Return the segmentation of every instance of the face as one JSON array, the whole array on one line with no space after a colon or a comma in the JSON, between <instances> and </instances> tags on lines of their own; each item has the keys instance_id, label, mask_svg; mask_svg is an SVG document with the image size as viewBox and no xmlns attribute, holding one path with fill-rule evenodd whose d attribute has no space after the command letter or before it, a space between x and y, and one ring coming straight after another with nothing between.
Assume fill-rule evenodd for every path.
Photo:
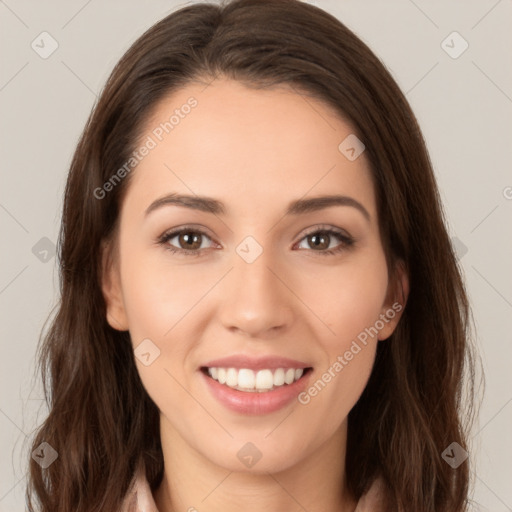
<instances>
[{"instance_id":1,"label":"face","mask_svg":"<svg viewBox=\"0 0 512 512\"><path fill-rule=\"evenodd\" d=\"M284 86L271 90L253 90L231 80L216 80L208 87L194 83L164 99L152 113L139 144L148 147L133 173L122 205L115 257L105 262L103 289L108 306L108 322L116 329L129 330L142 383L161 413L161 424L166 436L216 465L235 471L278 471L296 465L345 431L347 416L364 389L372 369L377 343L385 342L397 324L401 308L392 294L378 223L375 193L364 152L357 158L341 143L355 130L320 101L298 94ZM164 125L178 108L173 125Z\"/></svg>"}]
</instances>

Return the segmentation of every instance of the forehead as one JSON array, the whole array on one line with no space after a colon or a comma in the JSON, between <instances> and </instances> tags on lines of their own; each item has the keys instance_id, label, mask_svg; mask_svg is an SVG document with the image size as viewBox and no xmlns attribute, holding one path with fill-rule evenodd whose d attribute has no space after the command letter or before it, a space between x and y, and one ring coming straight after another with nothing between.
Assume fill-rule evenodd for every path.
<instances>
[{"instance_id":1,"label":"forehead","mask_svg":"<svg viewBox=\"0 0 512 512\"><path fill-rule=\"evenodd\" d=\"M207 86L202 83L192 83L170 94L157 104L146 122L138 145L152 146L135 168L126 200L133 198L147 205L158 196L172 191L215 197L238 210L264 204L267 209L281 206L306 195L343 194L351 195L365 204L371 215L375 215L374 195L370 171L364 153L354 161L349 160L338 146L347 138L354 135L354 129L325 103L285 86L269 89L253 89L233 80L219 79Z\"/></svg>"}]
</instances>

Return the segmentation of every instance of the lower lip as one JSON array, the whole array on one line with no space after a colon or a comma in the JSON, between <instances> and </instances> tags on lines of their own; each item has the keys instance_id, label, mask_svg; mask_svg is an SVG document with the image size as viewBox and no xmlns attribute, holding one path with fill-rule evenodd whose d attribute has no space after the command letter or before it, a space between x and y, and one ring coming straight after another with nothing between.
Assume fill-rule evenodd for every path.
<instances>
[{"instance_id":1,"label":"lower lip","mask_svg":"<svg viewBox=\"0 0 512 512\"><path fill-rule=\"evenodd\" d=\"M311 370L309 370L303 377L291 384L279 387L274 390L266 392L245 392L234 389L222 384L208 376L201 371L200 372L213 396L222 404L229 409L236 412L244 414L260 415L272 413L284 407L296 399L300 392L302 392L306 386Z\"/></svg>"}]
</instances>

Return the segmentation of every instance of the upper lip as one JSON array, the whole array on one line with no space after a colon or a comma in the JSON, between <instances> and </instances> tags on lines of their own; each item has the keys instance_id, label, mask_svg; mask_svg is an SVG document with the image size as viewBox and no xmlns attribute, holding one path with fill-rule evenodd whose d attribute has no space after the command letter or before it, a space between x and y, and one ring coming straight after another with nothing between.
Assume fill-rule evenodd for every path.
<instances>
[{"instance_id":1,"label":"upper lip","mask_svg":"<svg viewBox=\"0 0 512 512\"><path fill-rule=\"evenodd\" d=\"M247 369L257 370L264 369L276 369L281 368L285 369L289 368L300 369L305 369L311 367L308 364L300 361L278 356L267 356L257 357L240 354L218 359L212 360L201 366L203 367L207 367Z\"/></svg>"}]
</instances>

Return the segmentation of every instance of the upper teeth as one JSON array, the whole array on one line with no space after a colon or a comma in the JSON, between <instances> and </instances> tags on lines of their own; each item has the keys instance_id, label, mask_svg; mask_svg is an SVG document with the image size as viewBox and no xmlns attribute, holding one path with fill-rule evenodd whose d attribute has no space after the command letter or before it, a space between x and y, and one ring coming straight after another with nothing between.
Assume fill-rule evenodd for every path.
<instances>
[{"instance_id":1,"label":"upper teeth","mask_svg":"<svg viewBox=\"0 0 512 512\"><path fill-rule=\"evenodd\" d=\"M302 376L304 371L303 369L285 369L281 368L273 370L265 369L255 371L248 369L224 368L208 367L208 373L212 378L220 383L242 391L267 391L275 387L279 387L285 384L291 384Z\"/></svg>"}]
</instances>

